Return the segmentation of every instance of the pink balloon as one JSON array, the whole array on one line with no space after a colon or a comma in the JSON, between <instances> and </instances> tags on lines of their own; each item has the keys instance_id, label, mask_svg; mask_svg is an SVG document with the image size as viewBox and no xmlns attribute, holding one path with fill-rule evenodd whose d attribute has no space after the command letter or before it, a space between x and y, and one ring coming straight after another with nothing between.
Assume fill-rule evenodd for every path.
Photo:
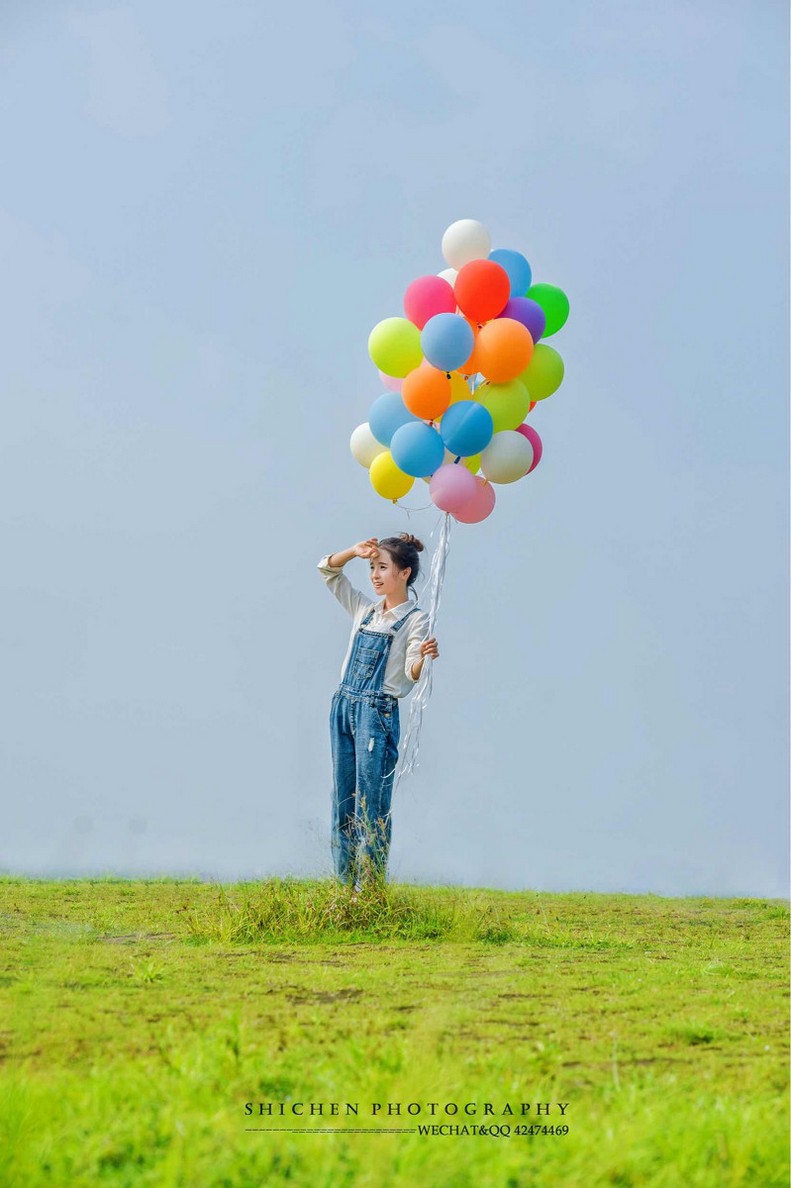
<instances>
[{"instance_id":1,"label":"pink balloon","mask_svg":"<svg viewBox=\"0 0 791 1188\"><path fill-rule=\"evenodd\" d=\"M472 476L475 480L477 488L475 495L460 509L453 514L458 522L467 523L477 523L488 517L494 508L495 502L495 493L493 485L478 476Z\"/></svg>"},{"instance_id":2,"label":"pink balloon","mask_svg":"<svg viewBox=\"0 0 791 1188\"><path fill-rule=\"evenodd\" d=\"M442 313L456 313L456 303L453 288L444 278L434 275L419 277L409 285L405 293L403 304L407 318L421 330L432 316Z\"/></svg>"},{"instance_id":3,"label":"pink balloon","mask_svg":"<svg viewBox=\"0 0 791 1188\"><path fill-rule=\"evenodd\" d=\"M382 384L387 390L400 393L402 388L402 379L389 376L378 369L378 375Z\"/></svg>"},{"instance_id":4,"label":"pink balloon","mask_svg":"<svg viewBox=\"0 0 791 1188\"><path fill-rule=\"evenodd\" d=\"M454 513L468 503L477 493L476 478L465 464L452 462L441 465L432 475L429 485L429 492L433 503L441 510Z\"/></svg>"},{"instance_id":5,"label":"pink balloon","mask_svg":"<svg viewBox=\"0 0 791 1188\"><path fill-rule=\"evenodd\" d=\"M529 440L533 447L534 455L534 459L530 469L525 473L529 474L538 464L541 458L543 450L541 439L535 429L526 423L519 425L516 431L520 433Z\"/></svg>"}]
</instances>

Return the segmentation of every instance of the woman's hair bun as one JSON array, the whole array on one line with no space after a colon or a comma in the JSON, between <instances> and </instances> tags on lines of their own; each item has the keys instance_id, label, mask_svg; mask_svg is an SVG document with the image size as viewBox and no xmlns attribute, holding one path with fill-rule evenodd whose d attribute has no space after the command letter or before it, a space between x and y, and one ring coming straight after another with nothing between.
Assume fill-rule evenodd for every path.
<instances>
[{"instance_id":1,"label":"woman's hair bun","mask_svg":"<svg viewBox=\"0 0 791 1188\"><path fill-rule=\"evenodd\" d=\"M399 535L406 543L411 545L419 552L424 551L425 546L421 541L412 534L401 532Z\"/></svg>"}]
</instances>

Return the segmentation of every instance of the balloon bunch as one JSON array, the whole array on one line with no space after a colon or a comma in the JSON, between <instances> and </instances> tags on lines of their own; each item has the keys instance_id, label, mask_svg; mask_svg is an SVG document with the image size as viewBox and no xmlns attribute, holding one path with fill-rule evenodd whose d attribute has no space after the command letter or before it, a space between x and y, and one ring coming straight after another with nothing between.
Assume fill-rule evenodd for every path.
<instances>
[{"instance_id":1,"label":"balloon bunch","mask_svg":"<svg viewBox=\"0 0 791 1188\"><path fill-rule=\"evenodd\" d=\"M550 284L533 284L531 266L521 253L508 249L491 250L491 236L481 223L466 218L450 225L442 238L442 253L449 267L436 275L420 276L407 287L403 303L406 316L385 318L369 334L368 351L386 391L372 403L368 420L353 431L349 444L354 458L369 471L372 487L381 497L396 502L408 492L418 476L428 483L431 502L461 523L477 523L491 514L495 504L495 484L509 484L531 473L540 461L543 446L537 431L524 420L532 408L557 390L564 376L563 359L545 340L559 330L568 319L569 303L564 291Z\"/></svg>"}]
</instances>

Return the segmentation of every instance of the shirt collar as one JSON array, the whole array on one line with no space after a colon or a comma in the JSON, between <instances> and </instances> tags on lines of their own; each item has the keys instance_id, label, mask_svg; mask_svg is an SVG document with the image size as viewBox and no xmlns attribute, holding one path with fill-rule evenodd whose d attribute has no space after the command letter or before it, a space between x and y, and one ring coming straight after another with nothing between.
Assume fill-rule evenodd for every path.
<instances>
[{"instance_id":1,"label":"shirt collar","mask_svg":"<svg viewBox=\"0 0 791 1188\"><path fill-rule=\"evenodd\" d=\"M385 596L382 596L375 605L377 610L380 615L389 615L396 621L402 618L409 610L413 604L412 600L408 599L403 603L396 607L391 609L385 610Z\"/></svg>"}]
</instances>

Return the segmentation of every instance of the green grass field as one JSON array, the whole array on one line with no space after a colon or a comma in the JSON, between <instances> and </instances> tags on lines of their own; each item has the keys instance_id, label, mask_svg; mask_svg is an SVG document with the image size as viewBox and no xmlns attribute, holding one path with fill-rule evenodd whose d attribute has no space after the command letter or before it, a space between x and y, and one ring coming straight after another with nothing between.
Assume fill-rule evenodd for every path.
<instances>
[{"instance_id":1,"label":"green grass field","mask_svg":"<svg viewBox=\"0 0 791 1188\"><path fill-rule=\"evenodd\" d=\"M642 1188L778 1188L789 1184L788 1014L788 905L783 901L493 891L400 885L369 889L357 903L330 881L273 880L228 886L196 881L95 879L51 882L0 878L0 1184L5 1188L145 1185L192 1188L295 1185L316 1188L596 1188L603 1185ZM284 1103L285 1114L259 1115L258 1102ZM470 1133L424 1133L438 1126L467 1128Z\"/></svg>"}]
</instances>

